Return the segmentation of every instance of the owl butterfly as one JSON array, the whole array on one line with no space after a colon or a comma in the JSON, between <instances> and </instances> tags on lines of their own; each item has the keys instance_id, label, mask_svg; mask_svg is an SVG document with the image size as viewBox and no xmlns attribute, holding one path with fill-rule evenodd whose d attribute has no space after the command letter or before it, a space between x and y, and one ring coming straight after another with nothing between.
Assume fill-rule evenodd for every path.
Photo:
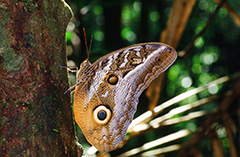
<instances>
[{"instance_id":1,"label":"owl butterfly","mask_svg":"<svg viewBox=\"0 0 240 157\"><path fill-rule=\"evenodd\" d=\"M106 55L92 64L87 59L81 63L80 68L77 74L77 83L74 95L74 112L75 120L80 127L86 138L89 142L99 150L112 151L116 145L124 140L128 127L132 121L138 103L138 99L144 89L148 87L150 83L170 66L171 66L177 57L176 51L171 47L165 44L159 43L143 43L123 48Z\"/></svg>"}]
</instances>

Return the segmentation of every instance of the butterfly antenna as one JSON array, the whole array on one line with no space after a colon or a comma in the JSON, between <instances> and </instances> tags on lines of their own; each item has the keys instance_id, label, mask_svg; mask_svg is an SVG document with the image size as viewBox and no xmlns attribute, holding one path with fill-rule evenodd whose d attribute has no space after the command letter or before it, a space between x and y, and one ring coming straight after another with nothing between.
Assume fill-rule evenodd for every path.
<instances>
[{"instance_id":1,"label":"butterfly antenna","mask_svg":"<svg viewBox=\"0 0 240 157\"><path fill-rule=\"evenodd\" d=\"M84 26L83 29L85 41L85 43L87 54L87 58L89 61L89 53L87 43L86 34Z\"/></svg>"},{"instance_id":2,"label":"butterfly antenna","mask_svg":"<svg viewBox=\"0 0 240 157\"><path fill-rule=\"evenodd\" d=\"M71 72L77 72L78 71L78 67L74 66L63 66L59 64L58 65L59 67L64 68ZM76 69L77 70L72 70L72 69Z\"/></svg>"},{"instance_id":3,"label":"butterfly antenna","mask_svg":"<svg viewBox=\"0 0 240 157\"><path fill-rule=\"evenodd\" d=\"M72 89L75 89L77 85L78 86L80 83L80 82L74 85L64 92L64 94L65 94L70 91L72 92L70 93L72 94L75 90ZM74 90L72 91L70 90Z\"/></svg>"}]
</instances>

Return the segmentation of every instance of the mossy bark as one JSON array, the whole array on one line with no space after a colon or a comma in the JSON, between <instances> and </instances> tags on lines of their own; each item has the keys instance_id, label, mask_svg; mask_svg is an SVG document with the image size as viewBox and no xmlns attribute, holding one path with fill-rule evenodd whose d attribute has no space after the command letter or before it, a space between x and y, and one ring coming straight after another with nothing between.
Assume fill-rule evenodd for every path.
<instances>
[{"instance_id":1,"label":"mossy bark","mask_svg":"<svg viewBox=\"0 0 240 157\"><path fill-rule=\"evenodd\" d=\"M72 15L64 1L46 0L25 1L19 0L11 0L0 2L0 110L1 114L0 119L0 156L77 156L81 156L81 151L76 144L72 113L71 102L69 93L64 96L64 91L69 87L66 69L61 69L57 64L66 65L65 38L65 31L68 23Z\"/></svg>"}]
</instances>

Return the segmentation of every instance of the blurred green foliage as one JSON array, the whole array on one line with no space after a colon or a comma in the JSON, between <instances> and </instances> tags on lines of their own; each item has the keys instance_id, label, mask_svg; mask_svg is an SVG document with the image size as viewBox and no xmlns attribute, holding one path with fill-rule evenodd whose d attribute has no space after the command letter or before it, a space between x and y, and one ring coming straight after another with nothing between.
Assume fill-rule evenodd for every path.
<instances>
[{"instance_id":1,"label":"blurred green foliage","mask_svg":"<svg viewBox=\"0 0 240 157\"><path fill-rule=\"evenodd\" d=\"M143 0L117 1L103 0L99 1L95 0L67 0L76 17L70 23L67 29L66 37L69 66L78 66L87 56L85 49L85 44L82 27L86 28L87 39L89 43L92 34L92 40L90 50L90 61L92 62L104 55L114 50L133 44L150 41L160 41L160 34L166 26L172 8L173 0ZM179 94L208 83L222 76L231 74L240 70L240 48L239 44L240 40L240 29L235 24L232 18L225 8L221 8L203 35L197 38L194 43L194 47L189 51L187 56L183 58L178 58L168 71L166 79L159 103L163 102ZM218 5L212 0L198 0L196 3L179 44L178 43L177 51L183 50L196 34L200 32L206 24L206 22ZM184 128L188 128L195 131L204 118L200 118L195 120L182 123L177 125L161 128L160 130L154 131L137 138L133 138L122 150L127 150L131 148L137 147L147 142ZM221 93L225 91L226 85L216 85L201 93L184 100L177 104L180 106L217 93ZM209 141L205 140L200 146L205 157L211 155ZM145 97L140 97L140 102L136 116L147 110ZM227 0L228 4L240 15L240 1L232 0ZM216 102L197 108L199 110L213 111L216 106ZM226 137L224 130L219 130L224 147L229 147L225 139ZM84 137L80 133L80 129L77 127L79 134L80 141L84 148L88 148L87 143L83 141ZM109 16L115 16L116 20L108 21ZM170 153L169 156L174 156L174 153ZM112 8L117 8L115 13ZM115 23L120 20L120 25ZM120 14L116 13L119 8ZM189 140L186 137L185 141ZM187 113L181 114L186 115Z\"/></svg>"}]
</instances>

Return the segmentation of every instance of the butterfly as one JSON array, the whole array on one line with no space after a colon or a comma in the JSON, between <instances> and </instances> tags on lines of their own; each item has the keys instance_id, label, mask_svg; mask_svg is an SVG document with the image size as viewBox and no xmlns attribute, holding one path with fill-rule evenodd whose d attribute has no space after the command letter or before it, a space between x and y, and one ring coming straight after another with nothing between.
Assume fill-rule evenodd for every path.
<instances>
[{"instance_id":1,"label":"butterfly","mask_svg":"<svg viewBox=\"0 0 240 157\"><path fill-rule=\"evenodd\" d=\"M112 52L104 56L92 64L87 59L82 62L79 70L77 73L77 83L74 92L74 115L76 123L78 124L89 143L90 143L100 151L104 150L107 151L111 151L115 148L117 144L123 141L127 132L128 127L132 121L134 114L136 111L139 97L143 91L147 88L152 81L173 64L177 57L175 49L166 44L154 42L144 43L123 48Z\"/></svg>"}]
</instances>

